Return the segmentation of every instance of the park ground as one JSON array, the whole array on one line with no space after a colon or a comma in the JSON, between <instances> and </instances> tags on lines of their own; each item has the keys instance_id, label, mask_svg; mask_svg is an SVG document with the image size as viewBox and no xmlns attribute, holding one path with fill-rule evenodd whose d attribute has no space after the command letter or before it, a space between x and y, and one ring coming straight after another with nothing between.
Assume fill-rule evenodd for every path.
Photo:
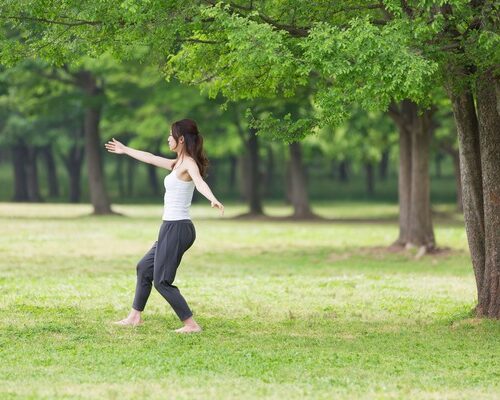
<instances>
[{"instance_id":1,"label":"park ground","mask_svg":"<svg viewBox=\"0 0 500 400\"><path fill-rule=\"evenodd\" d=\"M136 263L154 242L160 223L161 208L153 205L115 205L122 216L94 217L88 205L0 203L0 399L444 399L500 399L500 321L474 319L471 312L475 303L476 291L463 222L451 205L434 205L436 238L441 251L416 259L414 251L387 251L387 247L398 235L396 204L340 203L316 203L313 210L330 220L303 222L274 219L256 221L232 218L245 210L241 205L229 204L224 219L205 204L193 206L192 216L197 230L197 241L184 257L176 281L205 331L194 335L174 334L180 322L154 289L144 315L145 324L135 328L116 327L111 322L127 315L133 296ZM265 208L271 216L286 216L291 208L272 203Z\"/></svg>"}]
</instances>

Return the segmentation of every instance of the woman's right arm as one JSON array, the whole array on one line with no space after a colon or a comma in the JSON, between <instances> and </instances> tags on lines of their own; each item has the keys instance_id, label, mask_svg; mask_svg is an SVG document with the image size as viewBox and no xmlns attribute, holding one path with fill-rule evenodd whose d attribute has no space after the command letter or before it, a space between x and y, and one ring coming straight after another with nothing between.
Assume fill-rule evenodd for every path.
<instances>
[{"instance_id":1,"label":"woman's right arm","mask_svg":"<svg viewBox=\"0 0 500 400\"><path fill-rule=\"evenodd\" d=\"M112 140L105 144L106 149L110 152L118 154L125 154L140 161L154 165L163 168L171 170L176 160L166 158L155 155L151 153L134 149L130 147L125 146L120 142L113 138Z\"/></svg>"}]
</instances>

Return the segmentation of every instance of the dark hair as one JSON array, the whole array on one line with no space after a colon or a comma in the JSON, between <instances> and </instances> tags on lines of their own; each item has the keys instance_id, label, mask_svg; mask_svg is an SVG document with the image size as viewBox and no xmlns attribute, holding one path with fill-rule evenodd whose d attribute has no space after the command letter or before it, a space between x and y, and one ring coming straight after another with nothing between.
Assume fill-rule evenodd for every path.
<instances>
[{"instance_id":1,"label":"dark hair","mask_svg":"<svg viewBox=\"0 0 500 400\"><path fill-rule=\"evenodd\" d=\"M182 136L184 137L185 149L187 154L194 159L197 164L200 171L200 175L205 178L208 166L208 160L203 149L203 138L199 133L197 125L195 121L190 119L183 119L173 123L171 127L171 133L176 142Z\"/></svg>"}]
</instances>

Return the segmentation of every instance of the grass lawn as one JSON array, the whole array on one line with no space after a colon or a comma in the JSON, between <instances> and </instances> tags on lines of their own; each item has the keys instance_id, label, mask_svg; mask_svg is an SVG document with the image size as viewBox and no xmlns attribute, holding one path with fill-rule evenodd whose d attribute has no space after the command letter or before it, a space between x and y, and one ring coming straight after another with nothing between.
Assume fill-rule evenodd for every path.
<instances>
[{"instance_id":1,"label":"grass lawn","mask_svg":"<svg viewBox=\"0 0 500 400\"><path fill-rule=\"evenodd\" d=\"M227 217L219 219L216 212L205 205L194 205L192 215L197 231L197 241L184 257L176 281L205 331L197 335L179 335L172 332L180 323L162 297L154 289L144 314L145 325L134 328L116 327L110 322L125 317L131 305L135 283L135 265L154 241L160 224L161 207L124 205L114 207L126 216L92 217L88 205L20 205L0 202L0 399L420 399L500 399L500 321L472 319L470 312L475 302L475 285L462 221L445 206L437 207L435 227L438 244L448 250L417 260L410 254L384 250L397 236L397 206L380 204L317 204L317 213L335 220L328 222L251 221L230 219L244 209L241 205L227 206ZM271 215L286 215L290 209L277 205L266 208Z\"/></svg>"}]
</instances>

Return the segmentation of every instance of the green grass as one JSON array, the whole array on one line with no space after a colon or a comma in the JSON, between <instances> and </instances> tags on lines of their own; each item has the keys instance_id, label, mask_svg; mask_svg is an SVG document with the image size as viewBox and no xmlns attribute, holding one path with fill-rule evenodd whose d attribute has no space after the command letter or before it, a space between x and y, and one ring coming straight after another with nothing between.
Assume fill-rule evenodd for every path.
<instances>
[{"instance_id":1,"label":"green grass","mask_svg":"<svg viewBox=\"0 0 500 400\"><path fill-rule=\"evenodd\" d=\"M334 222L244 221L229 218L245 210L241 205L228 205L227 218L219 219L216 212L205 205L194 206L192 214L197 231L197 241L185 255L176 280L205 331L200 335L180 336L171 331L180 325L170 308L154 289L144 315L145 325L132 329L116 327L109 322L126 316L133 297L136 263L155 239L160 222L161 206L116 206L126 217L91 217L88 205L39 205L0 203L0 399L307 399L496 399L500 390L500 322L470 318L476 295L464 229L459 216L450 214L453 206L437 206L436 235L439 245L449 250L417 260L409 253L389 253L383 249L397 236L397 207L390 204L318 203L314 210ZM291 209L274 204L265 209L272 215L286 215Z\"/></svg>"}]
</instances>

